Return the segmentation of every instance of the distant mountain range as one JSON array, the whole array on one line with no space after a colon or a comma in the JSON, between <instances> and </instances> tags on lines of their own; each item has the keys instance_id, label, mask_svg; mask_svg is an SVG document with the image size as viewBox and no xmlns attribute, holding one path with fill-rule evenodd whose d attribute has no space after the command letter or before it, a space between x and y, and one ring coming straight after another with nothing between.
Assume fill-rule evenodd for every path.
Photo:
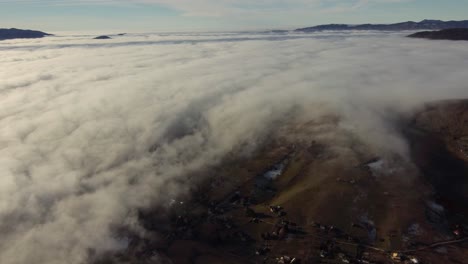
<instances>
[{"instance_id":1,"label":"distant mountain range","mask_svg":"<svg viewBox=\"0 0 468 264\"><path fill-rule=\"evenodd\" d=\"M0 27L0 40L16 39L21 38L25 39L28 38L28 39L35 38L41 38L46 36L50 36L52 34L45 33L40 31L28 30L23 30L14 28L8 29L1 29Z\"/></svg>"},{"instance_id":2,"label":"distant mountain range","mask_svg":"<svg viewBox=\"0 0 468 264\"><path fill-rule=\"evenodd\" d=\"M294 31L305 32L312 32L330 30L340 31L347 30L370 30L391 31L414 30L439 30L453 28L468 28L468 20L458 21L452 21L430 20L422 20L424 21L416 22L411 21L392 24L361 24L357 25L339 24L334 24L320 25L316 26L297 29Z\"/></svg>"},{"instance_id":3,"label":"distant mountain range","mask_svg":"<svg viewBox=\"0 0 468 264\"><path fill-rule=\"evenodd\" d=\"M416 33L408 36L408 37L417 38L435 39L444 40L468 40L468 28L455 28L451 29L446 29L438 31L425 31Z\"/></svg>"}]
</instances>

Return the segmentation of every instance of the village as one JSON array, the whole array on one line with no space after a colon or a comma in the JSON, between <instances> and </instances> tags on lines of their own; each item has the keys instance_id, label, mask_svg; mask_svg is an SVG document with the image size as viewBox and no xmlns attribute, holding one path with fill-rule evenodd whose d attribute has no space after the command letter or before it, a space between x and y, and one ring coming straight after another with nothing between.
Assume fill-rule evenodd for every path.
<instances>
[{"instance_id":1,"label":"village","mask_svg":"<svg viewBox=\"0 0 468 264\"><path fill-rule=\"evenodd\" d=\"M212 204L208 210L205 218L197 220L207 222L216 229L213 234L216 244L234 248L245 246L255 251L244 253L253 256L247 261L250 263L295 264L303 263L422 263L417 256L420 252L431 250L441 246L468 242L468 238L464 228L459 226L453 229L453 239L410 249L391 251L386 250L369 245L364 239L348 234L335 226L317 222L312 223L306 226L301 226L288 220L288 214L286 209L278 205L270 205L265 208L266 213L254 211L251 207L253 202L248 198L237 191L225 201L219 204ZM169 237L190 239L202 230L194 230L198 226L193 218L178 216L174 224L175 230ZM266 232L260 232L260 238L248 232L249 228L241 228L249 225ZM373 228L363 223L350 223L354 229L368 230Z\"/></svg>"}]
</instances>

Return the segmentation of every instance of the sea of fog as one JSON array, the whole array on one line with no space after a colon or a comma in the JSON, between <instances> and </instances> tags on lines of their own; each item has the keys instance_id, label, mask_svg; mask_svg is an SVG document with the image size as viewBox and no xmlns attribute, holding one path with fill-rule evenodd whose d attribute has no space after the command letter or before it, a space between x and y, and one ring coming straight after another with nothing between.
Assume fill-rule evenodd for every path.
<instances>
[{"instance_id":1,"label":"sea of fog","mask_svg":"<svg viewBox=\"0 0 468 264\"><path fill-rule=\"evenodd\" d=\"M100 254L124 249L125 245L114 230L124 227L144 236L145 231L137 219L138 210L154 206L164 206L188 190L187 175L196 170L215 165L228 154L252 152L269 135L277 122L283 122L292 111L306 115L326 104L328 110L340 116L340 126L373 146L376 151L405 156L408 148L393 122L398 115L408 112L427 101L468 97L468 45L464 42L434 41L404 38L405 33L371 32L327 32L311 34L291 33L181 33L112 35L110 40L94 40L92 35L59 35L42 39L1 41L0 47L0 264L79 264L89 262L89 253Z\"/></svg>"}]
</instances>

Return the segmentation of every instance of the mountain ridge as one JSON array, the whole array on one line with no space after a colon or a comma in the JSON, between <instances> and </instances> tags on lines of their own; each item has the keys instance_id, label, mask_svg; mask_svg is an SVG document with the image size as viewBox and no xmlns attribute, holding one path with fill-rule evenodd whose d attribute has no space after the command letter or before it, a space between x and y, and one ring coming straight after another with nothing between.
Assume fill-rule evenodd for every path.
<instances>
[{"instance_id":1,"label":"mountain ridge","mask_svg":"<svg viewBox=\"0 0 468 264\"><path fill-rule=\"evenodd\" d=\"M409 21L390 24L359 24L355 25L345 24L327 24L308 27L296 29L295 31L302 32L312 32L330 30L340 31L345 30L371 30L392 31L415 30L439 30L453 28L468 28L468 20L452 21L447 21L426 19L419 22Z\"/></svg>"}]
</instances>

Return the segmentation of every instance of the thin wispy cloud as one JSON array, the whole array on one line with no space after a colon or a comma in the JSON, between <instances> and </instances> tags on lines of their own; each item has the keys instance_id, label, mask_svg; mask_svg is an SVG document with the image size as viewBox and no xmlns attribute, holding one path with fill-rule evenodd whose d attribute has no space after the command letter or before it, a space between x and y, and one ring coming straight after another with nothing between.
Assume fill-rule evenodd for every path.
<instances>
[{"instance_id":1,"label":"thin wispy cloud","mask_svg":"<svg viewBox=\"0 0 468 264\"><path fill-rule=\"evenodd\" d=\"M19 0L14 2L18 4L31 4L50 5L71 6L113 5L118 4L122 5L143 4L152 4L165 6L182 12L187 15L199 15L204 16L209 15L213 15L213 12L226 15L241 12L251 12L266 11L264 12L279 11L283 12L304 10L304 8L314 10L324 10L345 7L352 9L357 9L371 4L380 3L398 3L411 1L413 0L353 0L349 1L327 0L264 0L260 1L234 0L177 0L82 0L78 1L66 0L45 0L41 1L35 0ZM0 3L11 3L14 1L2 0Z\"/></svg>"}]
</instances>

